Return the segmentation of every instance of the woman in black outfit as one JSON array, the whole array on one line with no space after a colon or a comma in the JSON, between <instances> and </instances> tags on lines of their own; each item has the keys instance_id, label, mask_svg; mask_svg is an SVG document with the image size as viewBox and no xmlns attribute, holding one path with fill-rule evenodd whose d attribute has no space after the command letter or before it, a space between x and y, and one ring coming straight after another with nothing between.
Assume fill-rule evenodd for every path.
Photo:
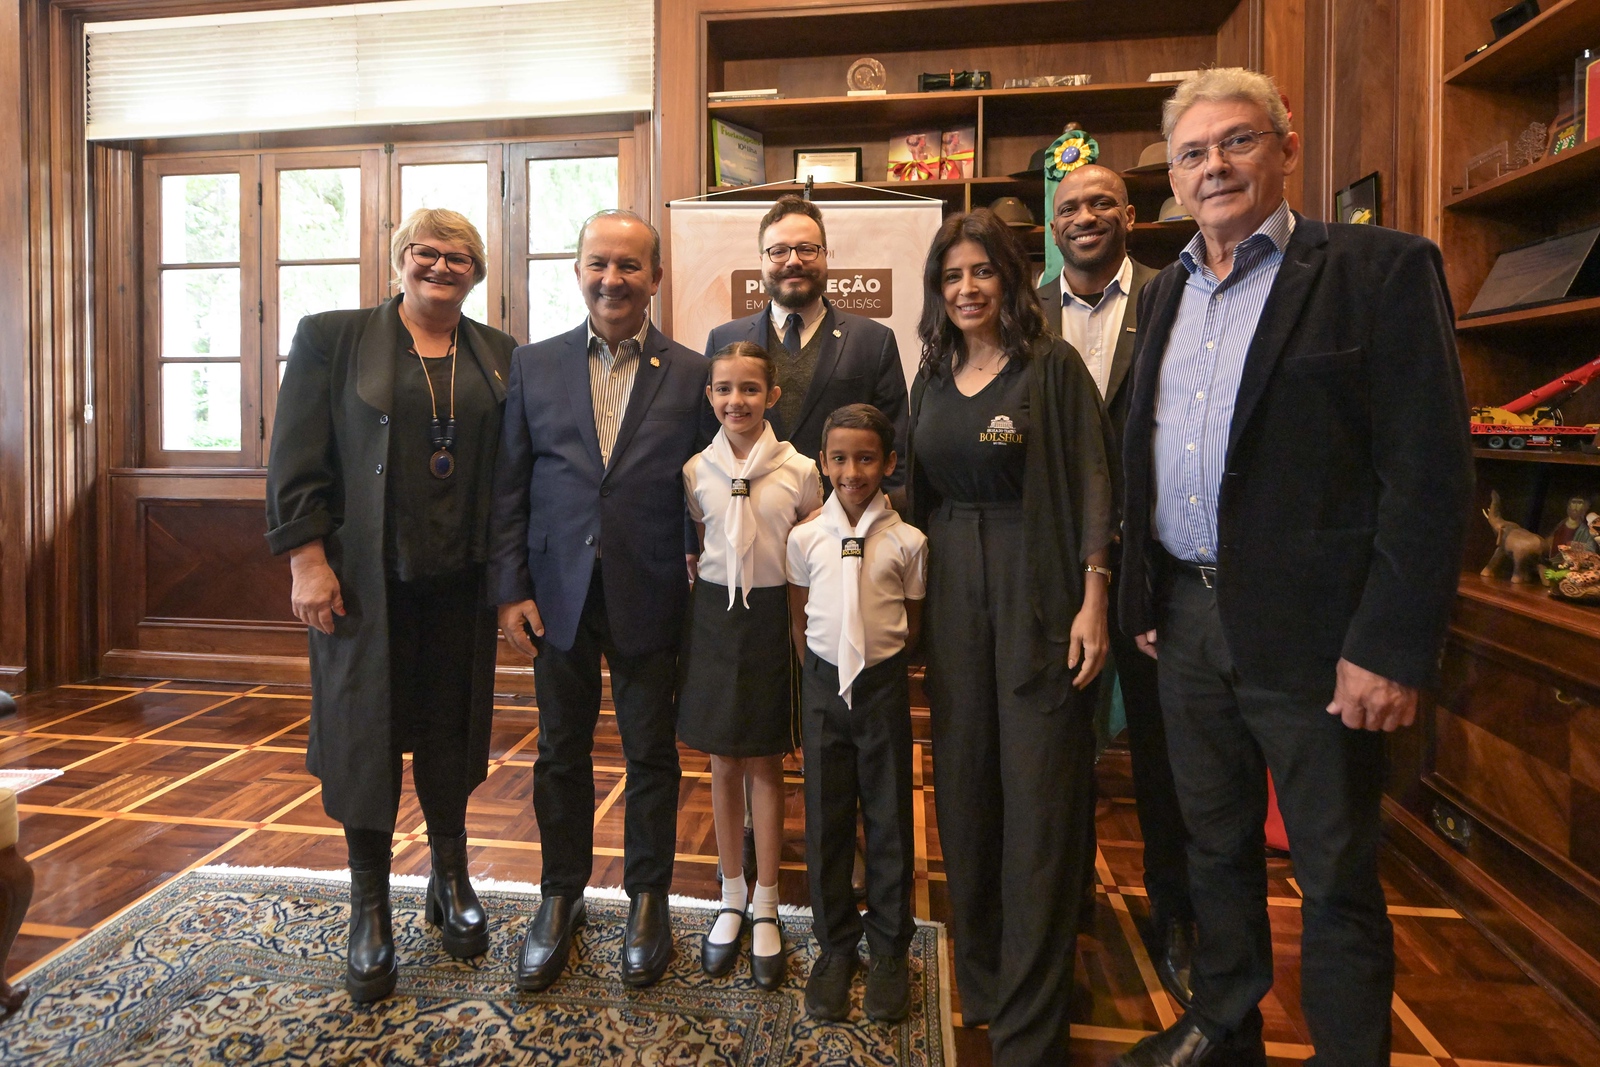
<instances>
[{"instance_id":1,"label":"woman in black outfit","mask_svg":"<svg viewBox=\"0 0 1600 1067\"><path fill-rule=\"evenodd\" d=\"M452 956L467 959L488 949L487 919L468 879L465 824L468 796L487 774L496 634L495 612L485 604L484 574L491 483L513 338L462 316L461 305L487 272L483 241L468 219L453 211L425 209L414 213L392 236L391 259L402 293L379 307L306 316L298 326L278 397L267 484L268 542L273 553L290 553L294 613L310 627L312 710L307 765L322 781L324 810L345 827L351 874L351 919L346 986L359 1003L390 994L397 976L388 897L390 849L401 789L403 752L414 752L413 776L429 834L432 864L425 911Z\"/></svg>"},{"instance_id":2,"label":"woman in black outfit","mask_svg":"<svg viewBox=\"0 0 1600 1067\"><path fill-rule=\"evenodd\" d=\"M1086 843L1093 812L1093 703L1084 696L1107 655L1108 548L1115 531L1112 437L1096 385L1072 347L1048 335L1023 250L1008 228L987 210L947 218L935 238L925 266L921 368L912 388L908 488L912 515L930 537L924 644L932 721L937 813L951 899L957 975L965 1025L988 1024L994 1064L1006 1067L1066 1063L1080 888L1094 859Z\"/></svg>"}]
</instances>

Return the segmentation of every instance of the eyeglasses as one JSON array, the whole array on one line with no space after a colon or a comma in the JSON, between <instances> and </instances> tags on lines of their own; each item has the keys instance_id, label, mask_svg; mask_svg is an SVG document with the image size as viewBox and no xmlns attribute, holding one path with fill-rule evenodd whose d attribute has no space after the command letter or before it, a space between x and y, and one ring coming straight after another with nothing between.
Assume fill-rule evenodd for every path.
<instances>
[{"instance_id":1,"label":"eyeglasses","mask_svg":"<svg viewBox=\"0 0 1600 1067\"><path fill-rule=\"evenodd\" d=\"M464 274L471 272L475 265L473 258L465 253L443 253L425 244L412 243L407 245L407 250L413 260L421 266L432 267L442 257L449 273Z\"/></svg>"},{"instance_id":2,"label":"eyeglasses","mask_svg":"<svg viewBox=\"0 0 1600 1067\"><path fill-rule=\"evenodd\" d=\"M1246 130L1231 135L1209 146L1191 148L1180 152L1168 161L1169 169L1179 171L1191 171L1202 165L1209 157L1212 149L1216 149L1226 161L1249 155L1266 137L1277 136L1276 131L1260 131Z\"/></svg>"},{"instance_id":3,"label":"eyeglasses","mask_svg":"<svg viewBox=\"0 0 1600 1067\"><path fill-rule=\"evenodd\" d=\"M792 246L781 244L770 246L762 251L771 262L778 264L786 262L792 253L803 263L814 261L824 250L823 246L811 243L803 243Z\"/></svg>"}]
</instances>

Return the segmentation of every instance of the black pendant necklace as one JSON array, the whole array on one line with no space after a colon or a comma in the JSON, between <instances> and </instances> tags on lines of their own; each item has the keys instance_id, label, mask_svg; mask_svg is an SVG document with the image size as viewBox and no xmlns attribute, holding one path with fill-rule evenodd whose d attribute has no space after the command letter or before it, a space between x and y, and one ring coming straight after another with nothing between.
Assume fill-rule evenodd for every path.
<instances>
[{"instance_id":1,"label":"black pendant necklace","mask_svg":"<svg viewBox=\"0 0 1600 1067\"><path fill-rule=\"evenodd\" d=\"M435 391L427 361L420 354L413 343L410 351L417 356L424 372L429 389L432 412L430 439L435 449L429 460L429 471L436 478L442 480L450 478L454 472L456 463L453 453L457 436L457 424L455 416L455 381L458 326L452 333L450 345L447 353L451 360L450 399L448 419L441 419L438 411Z\"/></svg>"}]
</instances>

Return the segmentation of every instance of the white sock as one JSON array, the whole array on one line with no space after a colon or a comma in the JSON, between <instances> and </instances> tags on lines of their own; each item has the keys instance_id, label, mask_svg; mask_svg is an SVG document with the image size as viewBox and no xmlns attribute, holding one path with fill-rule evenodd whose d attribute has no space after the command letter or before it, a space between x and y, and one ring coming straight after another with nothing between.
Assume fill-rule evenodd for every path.
<instances>
[{"instance_id":1,"label":"white sock","mask_svg":"<svg viewBox=\"0 0 1600 1067\"><path fill-rule=\"evenodd\" d=\"M743 912L746 906L748 894L746 880L740 875L732 878L724 877L722 885L722 904L724 908L730 908ZM739 916L727 914L718 915L710 936L712 943L725 944L733 942L738 937L744 920Z\"/></svg>"},{"instance_id":2,"label":"white sock","mask_svg":"<svg viewBox=\"0 0 1600 1067\"><path fill-rule=\"evenodd\" d=\"M753 924L752 955L772 956L782 952L782 938L778 927L769 923ZM755 888L752 904L752 918L768 917L777 918L779 897L777 885L762 885L758 882Z\"/></svg>"}]
</instances>

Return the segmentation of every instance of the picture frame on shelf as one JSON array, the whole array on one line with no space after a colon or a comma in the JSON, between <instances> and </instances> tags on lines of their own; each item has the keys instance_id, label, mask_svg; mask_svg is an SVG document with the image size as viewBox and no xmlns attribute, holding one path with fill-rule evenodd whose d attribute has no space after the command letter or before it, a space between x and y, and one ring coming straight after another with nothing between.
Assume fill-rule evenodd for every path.
<instances>
[{"instance_id":1,"label":"picture frame on shelf","mask_svg":"<svg viewBox=\"0 0 1600 1067\"><path fill-rule=\"evenodd\" d=\"M712 152L715 165L714 178L716 186L743 186L764 184L766 180L763 136L759 132L718 119L711 119L710 124Z\"/></svg>"},{"instance_id":2,"label":"picture frame on shelf","mask_svg":"<svg viewBox=\"0 0 1600 1067\"><path fill-rule=\"evenodd\" d=\"M832 182L858 182L862 180L862 148L794 148L794 181L802 183L809 177L817 183Z\"/></svg>"},{"instance_id":3,"label":"picture frame on shelf","mask_svg":"<svg viewBox=\"0 0 1600 1067\"><path fill-rule=\"evenodd\" d=\"M1382 202L1380 180L1380 172L1374 171L1335 193L1336 221L1343 223L1374 225L1382 226Z\"/></svg>"}]
</instances>

